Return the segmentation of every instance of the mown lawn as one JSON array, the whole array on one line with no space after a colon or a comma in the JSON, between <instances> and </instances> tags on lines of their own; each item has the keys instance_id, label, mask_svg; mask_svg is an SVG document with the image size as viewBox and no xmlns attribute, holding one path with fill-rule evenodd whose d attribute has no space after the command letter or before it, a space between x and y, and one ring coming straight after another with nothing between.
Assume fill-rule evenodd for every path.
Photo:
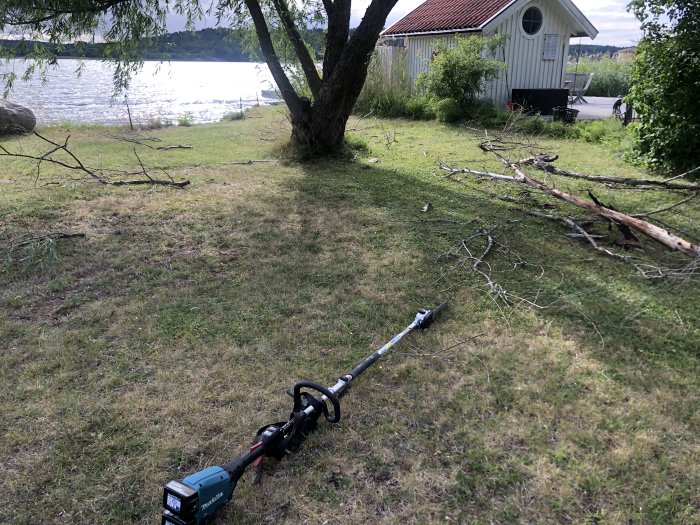
<instances>
[{"instance_id":1,"label":"mown lawn","mask_svg":"<svg viewBox=\"0 0 700 525\"><path fill-rule=\"evenodd\" d=\"M268 466L262 486L252 486L253 474L246 474L217 524L459 523L690 524L700 523L699 279L695 276L647 281L626 264L601 257L562 225L527 215L525 209L582 217L583 213L517 186L465 177L445 179L438 165L504 170L476 146L486 133L476 128L369 119L351 122L355 156L303 163L285 160L286 120L280 110L256 110L245 121L140 132L167 145L192 145L192 150L157 151L137 145L139 156L154 175L192 180L188 189L101 186L79 174L43 165L38 177L33 163L0 156L0 341L0 522L10 524L53 523L158 523L163 483L242 454L260 426L286 418L292 404L283 391L302 378L329 384L410 322L417 308L451 300L449 311L430 332L411 335L356 383L343 405L343 421L334 427L323 423L298 455ZM140 169L131 144L108 137L126 130L67 126L41 130L55 140L70 134L73 151L91 167ZM559 153L561 167L592 174L641 176L610 147L531 136L529 151ZM663 208L683 197L656 191L624 191L548 176L547 181L584 197L590 188L598 198L632 214ZM692 239L700 238L700 206L697 200L657 216ZM479 268L492 279L491 287L470 261L449 254L463 242L477 256L486 249L485 230L496 243ZM688 262L645 241L645 252L630 252L646 263L680 266ZM12 240L57 232L82 232L86 238L61 239L7 252ZM11 151L41 151L35 137L0 139ZM598 225L605 244L620 233ZM251 159L280 159L251 165L230 164Z\"/></svg>"}]
</instances>

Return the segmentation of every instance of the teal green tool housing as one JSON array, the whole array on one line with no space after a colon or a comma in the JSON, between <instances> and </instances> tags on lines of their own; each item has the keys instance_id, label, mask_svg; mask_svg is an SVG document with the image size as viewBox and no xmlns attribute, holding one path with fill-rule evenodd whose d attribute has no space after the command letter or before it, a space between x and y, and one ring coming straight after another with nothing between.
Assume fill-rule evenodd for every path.
<instances>
[{"instance_id":1,"label":"teal green tool housing","mask_svg":"<svg viewBox=\"0 0 700 525\"><path fill-rule=\"evenodd\" d=\"M180 481L172 481L165 486L163 498L163 505L166 510L162 517L162 525L195 525L204 523L221 507L231 499L236 483L225 469L219 466L213 466L189 476Z\"/></svg>"}]
</instances>

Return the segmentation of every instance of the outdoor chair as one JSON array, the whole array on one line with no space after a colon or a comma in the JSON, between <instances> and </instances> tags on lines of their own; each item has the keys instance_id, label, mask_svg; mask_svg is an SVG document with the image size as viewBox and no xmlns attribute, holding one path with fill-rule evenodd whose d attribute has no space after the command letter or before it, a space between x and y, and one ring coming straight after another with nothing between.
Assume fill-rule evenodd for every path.
<instances>
[{"instance_id":1,"label":"outdoor chair","mask_svg":"<svg viewBox=\"0 0 700 525\"><path fill-rule=\"evenodd\" d=\"M592 81L594 74L580 73L567 73L565 76L564 87L569 89L569 104L575 104L579 102L588 103L584 97Z\"/></svg>"}]
</instances>

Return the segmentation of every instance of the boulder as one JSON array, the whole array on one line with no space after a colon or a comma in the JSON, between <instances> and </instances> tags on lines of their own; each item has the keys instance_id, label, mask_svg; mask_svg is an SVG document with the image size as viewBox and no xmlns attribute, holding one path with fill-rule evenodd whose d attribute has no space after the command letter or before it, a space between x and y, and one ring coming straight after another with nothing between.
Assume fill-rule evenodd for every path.
<instances>
[{"instance_id":1,"label":"boulder","mask_svg":"<svg viewBox=\"0 0 700 525\"><path fill-rule=\"evenodd\" d=\"M15 133L25 133L33 130L36 124L36 119L34 113L29 109L23 106L4 100L0 100L0 135Z\"/></svg>"}]
</instances>

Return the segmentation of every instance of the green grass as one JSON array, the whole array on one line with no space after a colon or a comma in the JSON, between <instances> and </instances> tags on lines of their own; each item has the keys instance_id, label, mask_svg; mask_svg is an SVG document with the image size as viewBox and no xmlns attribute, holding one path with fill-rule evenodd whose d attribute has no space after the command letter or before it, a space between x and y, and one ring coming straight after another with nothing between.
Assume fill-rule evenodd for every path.
<instances>
[{"instance_id":1,"label":"green grass","mask_svg":"<svg viewBox=\"0 0 700 525\"><path fill-rule=\"evenodd\" d=\"M248 473L216 523L467 523L694 524L700 520L698 356L700 334L697 278L646 282L625 264L599 257L561 225L527 216L524 208L581 216L581 212L516 186L468 178L442 179L439 163L496 171L503 169L477 147L485 131L433 123L366 119L351 123L355 156L299 164L282 155L289 128L280 109L253 109L240 121L138 132L168 145L191 145L191 150L156 151L139 146L139 155L152 172L193 181L188 189L108 187L45 165L37 178L33 164L3 157L0 167L0 247L21 236L61 231L86 233L85 239L57 239L51 251L37 246L28 264L14 256L2 263L0 295L0 452L2 523L156 523L163 483L242 454L260 426L286 417L291 407L284 390L302 378L329 384L406 325L418 308L450 299L448 314L428 332L411 335L362 378L343 401L343 420L336 426L322 424L297 455L270 465L262 486L254 486ZM531 136L533 150L560 154L559 166L587 174L643 176L623 161L613 145ZM125 130L65 126L41 131L57 140L70 134L73 150L91 166L139 170L132 144L107 137ZM510 304L490 295L482 276L444 254L480 228L491 231L501 247L488 255L492 279L511 294ZM681 197L654 191L619 191L549 176L555 186L585 196L587 189L626 212L663 208ZM698 201L658 216L690 237L700 238ZM642 261L678 266L686 262L646 241ZM8 150L41 151L36 138L2 138ZM278 162L240 165L232 162L278 158ZM601 225L595 229L609 240L619 235ZM477 239L468 245L479 254L485 245ZM430 201L432 212L419 212Z\"/></svg>"}]
</instances>

